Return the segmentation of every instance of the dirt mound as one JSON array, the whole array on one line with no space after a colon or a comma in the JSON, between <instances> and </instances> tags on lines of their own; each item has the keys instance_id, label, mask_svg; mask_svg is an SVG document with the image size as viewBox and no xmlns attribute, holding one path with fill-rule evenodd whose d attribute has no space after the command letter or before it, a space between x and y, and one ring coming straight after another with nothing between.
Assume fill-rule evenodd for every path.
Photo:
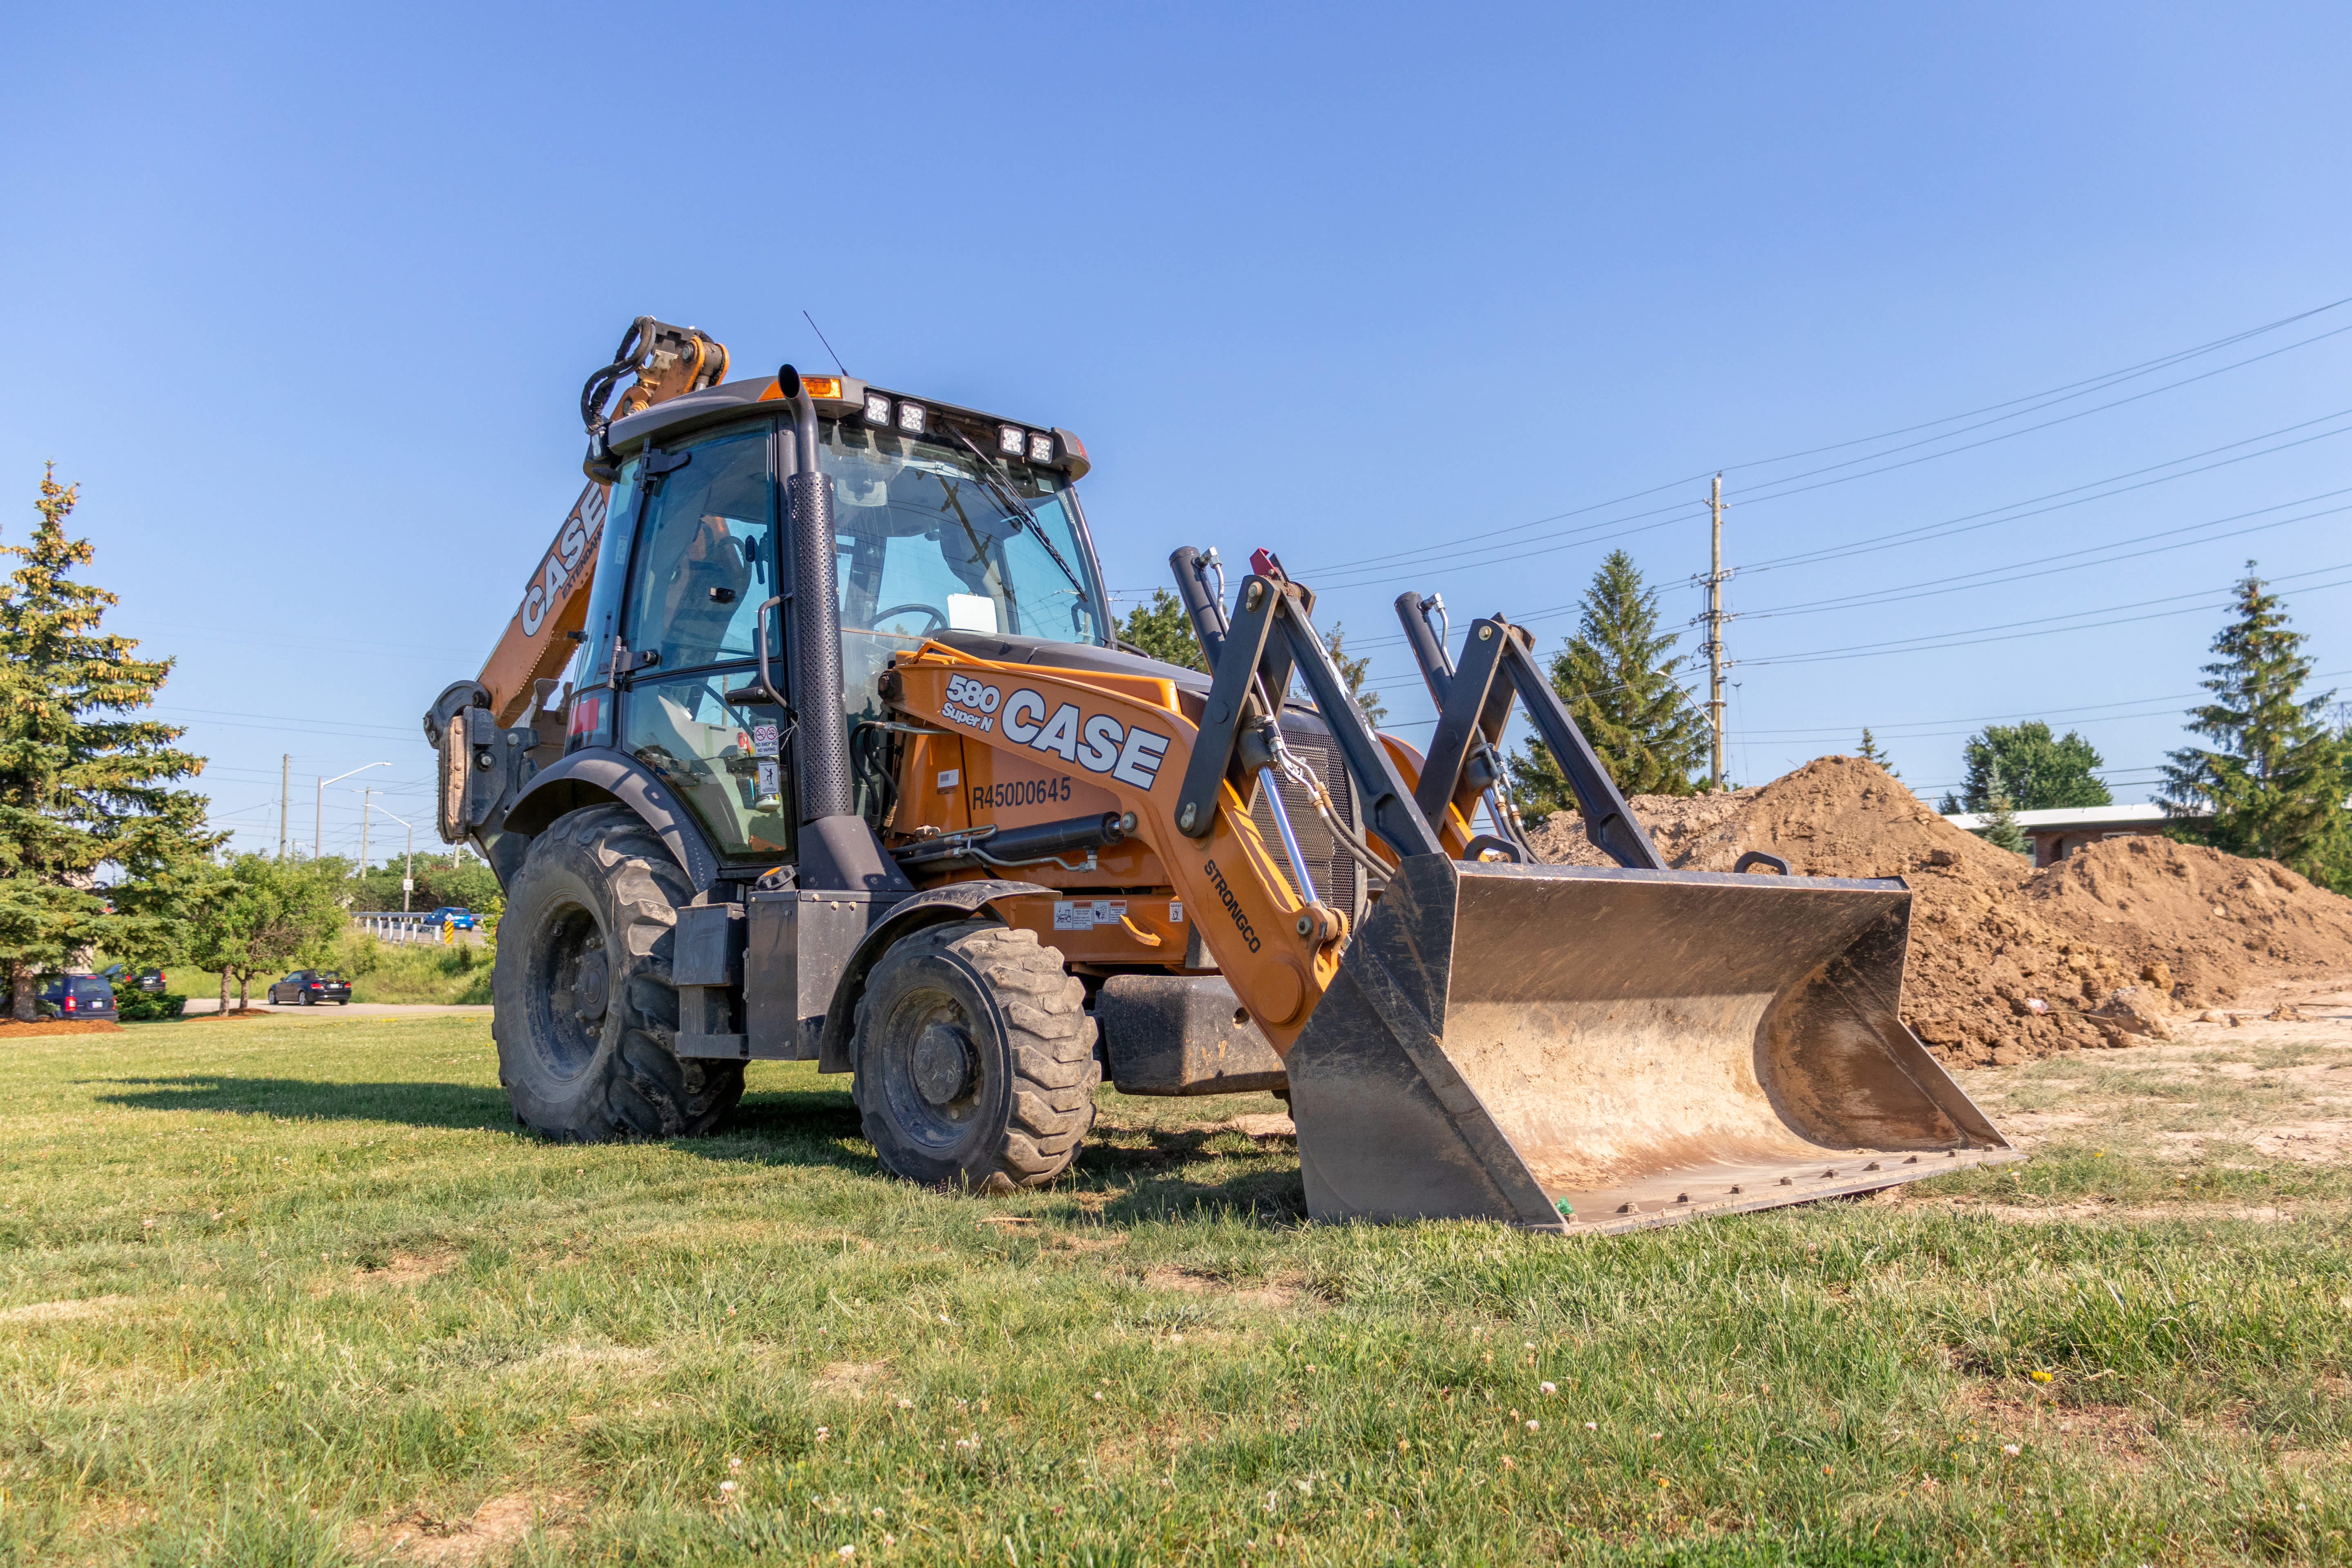
<instances>
[{"instance_id":1,"label":"dirt mound","mask_svg":"<svg viewBox=\"0 0 2352 1568\"><path fill-rule=\"evenodd\" d=\"M2329 892L2273 860L2250 859L2147 835L2094 843L2032 878L2024 897L2042 921L2116 952L2184 1006L2200 1007L2233 999L2251 985L2284 979L2315 978L2352 969L2352 900Z\"/></svg>"},{"instance_id":2,"label":"dirt mound","mask_svg":"<svg viewBox=\"0 0 2352 1568\"><path fill-rule=\"evenodd\" d=\"M1904 1012L1907 1023L1946 1059L1959 1063L2009 1062L2138 1037L2106 1006L2110 994L2138 980L2139 969L2109 946L2049 922L2021 894L2035 874L2029 860L1952 826L1880 767L1860 758L1832 756L1817 760L1766 786L1693 799L1643 796L1630 802L1670 866L1679 869L1727 871L1750 848L1780 856L1801 876L1906 878L1915 893L1911 945L1906 965ZM1569 863L1608 863L1583 843L1580 819L1565 816L1547 822L1537 843L1539 852Z\"/></svg>"},{"instance_id":3,"label":"dirt mound","mask_svg":"<svg viewBox=\"0 0 2352 1568\"><path fill-rule=\"evenodd\" d=\"M1629 803L1663 856L1677 866L1687 847L1738 819L1762 790L1759 785L1734 791L1689 796L1645 795L1633 797ZM1530 831L1529 838L1547 863L1605 866L1616 863L1584 837L1581 816L1559 813Z\"/></svg>"}]
</instances>

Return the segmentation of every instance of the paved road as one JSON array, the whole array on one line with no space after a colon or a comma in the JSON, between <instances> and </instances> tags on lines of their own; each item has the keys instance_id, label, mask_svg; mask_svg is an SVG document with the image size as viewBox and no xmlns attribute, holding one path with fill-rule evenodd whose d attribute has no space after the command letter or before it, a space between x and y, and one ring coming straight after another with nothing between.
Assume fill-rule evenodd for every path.
<instances>
[{"instance_id":1,"label":"paved road","mask_svg":"<svg viewBox=\"0 0 2352 1568\"><path fill-rule=\"evenodd\" d=\"M449 1014L473 1015L488 1017L492 1010L489 1005L357 1004L343 1005L330 1004L310 1006L295 1005L269 1005L257 1001L252 1004L256 1011L320 1019L340 1017L403 1016ZM219 1012L217 997L190 997L184 1011L188 1016Z\"/></svg>"}]
</instances>

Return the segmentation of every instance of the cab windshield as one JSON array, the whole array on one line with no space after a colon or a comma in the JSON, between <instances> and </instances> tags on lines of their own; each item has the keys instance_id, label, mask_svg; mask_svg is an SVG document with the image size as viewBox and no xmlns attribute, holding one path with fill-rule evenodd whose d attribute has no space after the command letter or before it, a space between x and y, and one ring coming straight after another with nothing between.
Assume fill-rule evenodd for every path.
<instances>
[{"instance_id":1,"label":"cab windshield","mask_svg":"<svg viewBox=\"0 0 2352 1568\"><path fill-rule=\"evenodd\" d=\"M1105 640L1102 599L1061 475L1009 458L983 457L952 438L923 437L845 420L824 426L821 468L834 479L839 599L844 634L878 636L901 647L949 630L1100 645Z\"/></svg>"},{"instance_id":2,"label":"cab windshield","mask_svg":"<svg viewBox=\"0 0 2352 1568\"><path fill-rule=\"evenodd\" d=\"M982 456L939 426L927 437L848 420L821 425L820 469L834 479L845 710L852 733L852 782L859 811L873 819L887 800L887 748L877 745L887 716L877 679L894 655L946 632L1007 635L1100 646L1107 641L1104 600L1068 482L1063 476L1009 457Z\"/></svg>"}]
</instances>

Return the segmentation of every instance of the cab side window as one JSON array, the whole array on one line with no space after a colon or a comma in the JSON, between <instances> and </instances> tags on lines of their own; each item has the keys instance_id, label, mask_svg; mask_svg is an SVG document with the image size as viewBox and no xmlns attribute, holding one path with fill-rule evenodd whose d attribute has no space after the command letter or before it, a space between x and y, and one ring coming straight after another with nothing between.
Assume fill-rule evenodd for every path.
<instances>
[{"instance_id":1,"label":"cab side window","mask_svg":"<svg viewBox=\"0 0 2352 1568\"><path fill-rule=\"evenodd\" d=\"M637 530L624 634L639 666L648 651L659 655L655 667L670 671L752 656L757 606L774 593L775 538L768 430L730 433L685 448L687 463L667 472L643 504L643 519Z\"/></svg>"}]
</instances>

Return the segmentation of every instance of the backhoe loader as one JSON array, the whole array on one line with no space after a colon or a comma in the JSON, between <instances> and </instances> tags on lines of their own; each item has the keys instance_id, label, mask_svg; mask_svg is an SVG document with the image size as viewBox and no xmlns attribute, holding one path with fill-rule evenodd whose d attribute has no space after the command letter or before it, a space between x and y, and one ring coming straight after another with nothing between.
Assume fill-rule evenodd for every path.
<instances>
[{"instance_id":1,"label":"backhoe loader","mask_svg":"<svg viewBox=\"0 0 2352 1568\"><path fill-rule=\"evenodd\" d=\"M1899 1020L1910 896L1901 881L1669 871L1531 657L1529 634L1498 616L1475 620L1454 654L1415 595L1398 605L1441 719L1425 754L1366 722L1311 624L1315 595L1261 550L1229 596L1214 552L1176 551L1171 564L1211 671L1159 664L1118 642L1076 485L1090 461L1072 432L792 367L729 382L726 350L700 331L641 318L583 395L588 479L479 677L446 689L424 720L439 756L439 830L479 847L507 891L493 980L499 1070L519 1121L573 1140L709 1133L739 1101L748 1061L798 1058L848 1075L864 1129L887 1171L937 1186L998 1193L1050 1182L1076 1157L1103 1081L1134 1095L1277 1091L1292 1105L1307 1212L1318 1220L1480 1217L1549 1231L1604 1231L1861 1191L2016 1154ZM1606 868L1535 864L1496 762L1515 701L1566 773Z\"/></svg>"}]
</instances>

